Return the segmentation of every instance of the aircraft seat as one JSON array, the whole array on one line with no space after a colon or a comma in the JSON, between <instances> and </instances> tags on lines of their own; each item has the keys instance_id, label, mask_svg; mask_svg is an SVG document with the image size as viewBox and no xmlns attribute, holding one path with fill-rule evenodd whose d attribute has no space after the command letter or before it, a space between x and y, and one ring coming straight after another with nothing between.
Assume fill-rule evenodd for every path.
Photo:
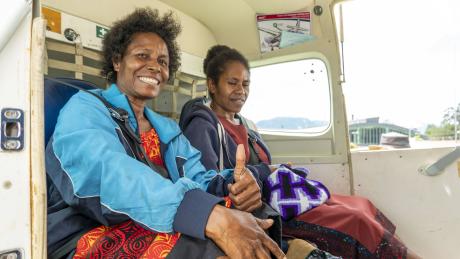
<instances>
[{"instance_id":1,"label":"aircraft seat","mask_svg":"<svg viewBox=\"0 0 460 259\"><path fill-rule=\"evenodd\" d=\"M54 131L54 130L60 110L73 95L79 91L76 89L58 82L50 80L49 78L45 78L44 83L44 94L45 116L45 145L47 144ZM90 82L82 80L69 78L55 78L61 81L68 83L73 84L82 88L90 90L98 88L96 85Z\"/></svg>"}]
</instances>

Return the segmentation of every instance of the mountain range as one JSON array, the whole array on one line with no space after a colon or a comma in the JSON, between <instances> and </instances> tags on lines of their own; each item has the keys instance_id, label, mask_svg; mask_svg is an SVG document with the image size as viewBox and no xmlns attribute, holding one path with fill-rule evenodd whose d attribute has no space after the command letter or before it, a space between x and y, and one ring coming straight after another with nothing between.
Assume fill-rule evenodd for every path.
<instances>
[{"instance_id":1,"label":"mountain range","mask_svg":"<svg viewBox=\"0 0 460 259\"><path fill-rule=\"evenodd\" d=\"M258 121L256 124L259 129L284 129L295 130L311 128L318 127L326 127L329 123L328 121L312 120L306 118L296 117L276 117L271 119Z\"/></svg>"}]
</instances>

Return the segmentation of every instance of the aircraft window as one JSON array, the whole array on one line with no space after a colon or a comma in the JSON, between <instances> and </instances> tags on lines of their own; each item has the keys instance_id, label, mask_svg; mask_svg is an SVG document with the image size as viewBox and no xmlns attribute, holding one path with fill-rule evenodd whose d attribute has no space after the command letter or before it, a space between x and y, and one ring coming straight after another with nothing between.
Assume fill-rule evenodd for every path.
<instances>
[{"instance_id":1,"label":"aircraft window","mask_svg":"<svg viewBox=\"0 0 460 259\"><path fill-rule=\"evenodd\" d=\"M330 96L328 76L326 65L322 60L316 59L307 59L264 66L251 69L250 86L250 94L248 99L242 110L241 114L255 122L259 130L283 132L310 133L316 133L325 131L328 127L330 123Z\"/></svg>"},{"instance_id":2,"label":"aircraft window","mask_svg":"<svg viewBox=\"0 0 460 259\"><path fill-rule=\"evenodd\" d=\"M401 1L391 0L379 1L350 1L343 4L344 57L346 82L342 86L346 100L350 139L356 146L380 145L395 132L407 136L412 148L438 147L456 145L460 136L460 87L458 81L458 71L460 71L460 15L460 1L444 0L436 1L436 5L424 4L415 0Z\"/></svg>"}]
</instances>

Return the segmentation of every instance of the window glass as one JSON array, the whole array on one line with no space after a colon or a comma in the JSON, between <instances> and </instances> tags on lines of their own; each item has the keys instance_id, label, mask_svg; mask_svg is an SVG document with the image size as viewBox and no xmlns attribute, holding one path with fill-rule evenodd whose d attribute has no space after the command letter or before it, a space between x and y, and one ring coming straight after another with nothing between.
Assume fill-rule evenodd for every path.
<instances>
[{"instance_id":1,"label":"window glass","mask_svg":"<svg viewBox=\"0 0 460 259\"><path fill-rule=\"evenodd\" d=\"M458 78L460 67L460 1L450 0L439 0L433 5L427 1L409 0L405 1L389 0L378 0L374 1L350 1L343 5L345 73L346 79L343 89L347 106L350 140L359 147L378 144L387 145L387 140L406 137L410 143L410 147L417 148L457 145L460 134L460 90Z\"/></svg>"},{"instance_id":2,"label":"window glass","mask_svg":"<svg viewBox=\"0 0 460 259\"><path fill-rule=\"evenodd\" d=\"M306 60L294 61L252 68L250 78L250 92L249 97L242 110L241 114L255 122L259 130L289 132L294 132L315 133L324 131L330 125L330 95L327 68L324 62L318 59L308 59Z\"/></svg>"}]
</instances>

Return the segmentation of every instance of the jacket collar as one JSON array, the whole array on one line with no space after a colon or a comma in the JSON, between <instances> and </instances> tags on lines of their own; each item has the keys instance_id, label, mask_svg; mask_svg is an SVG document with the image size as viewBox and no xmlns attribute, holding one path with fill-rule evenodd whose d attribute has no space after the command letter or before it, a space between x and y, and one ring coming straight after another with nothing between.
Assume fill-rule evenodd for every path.
<instances>
[{"instance_id":1,"label":"jacket collar","mask_svg":"<svg viewBox=\"0 0 460 259\"><path fill-rule=\"evenodd\" d=\"M161 142L166 144L181 133L177 124L173 121L153 111L147 107L144 107L144 113L149 121L155 129L159 137ZM124 109L128 112L128 118L131 126L137 134L138 132L138 128L137 121L134 115L134 113L126 95L120 91L116 84L111 84L110 87L103 91L102 92L102 96L109 102L116 107Z\"/></svg>"}]
</instances>

